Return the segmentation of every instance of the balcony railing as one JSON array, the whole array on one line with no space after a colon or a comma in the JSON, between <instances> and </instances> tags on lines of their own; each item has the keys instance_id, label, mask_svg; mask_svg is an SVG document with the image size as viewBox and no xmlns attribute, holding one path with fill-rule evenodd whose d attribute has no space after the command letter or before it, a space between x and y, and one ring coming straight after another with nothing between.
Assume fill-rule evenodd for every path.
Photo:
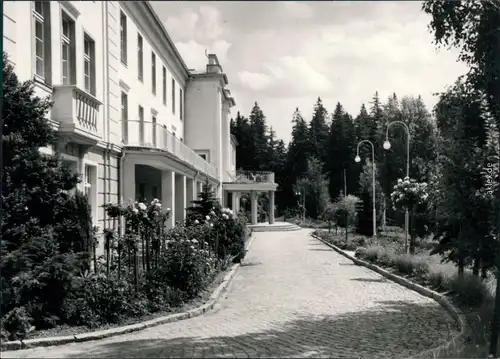
<instances>
[{"instance_id":1,"label":"balcony railing","mask_svg":"<svg viewBox=\"0 0 500 359\"><path fill-rule=\"evenodd\" d=\"M240 183L274 183L275 179L275 175L273 172L261 171L236 171L236 173L232 175L234 179L233 182Z\"/></svg>"},{"instance_id":2,"label":"balcony railing","mask_svg":"<svg viewBox=\"0 0 500 359\"><path fill-rule=\"evenodd\" d=\"M166 129L164 125L148 121L128 121L123 129L123 141L127 146L136 147L140 147L158 149L166 151L172 154L182 161L186 162L201 172L205 173L213 177L217 177L217 169L205 160Z\"/></svg>"},{"instance_id":3,"label":"balcony railing","mask_svg":"<svg viewBox=\"0 0 500 359\"><path fill-rule=\"evenodd\" d=\"M53 97L54 105L51 112L52 120L60 122L60 131L76 135L85 141L87 140L96 141L103 139L100 132L100 115L99 110L102 103L92 95L74 85L62 85L60 86L54 86Z\"/></svg>"}]
</instances>

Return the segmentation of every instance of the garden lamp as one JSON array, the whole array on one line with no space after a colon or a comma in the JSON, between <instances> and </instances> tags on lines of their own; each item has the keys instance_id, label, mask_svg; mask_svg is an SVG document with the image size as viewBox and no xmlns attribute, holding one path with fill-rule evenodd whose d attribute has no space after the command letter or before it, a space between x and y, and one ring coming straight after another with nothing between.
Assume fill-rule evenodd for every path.
<instances>
[{"instance_id":1,"label":"garden lamp","mask_svg":"<svg viewBox=\"0 0 500 359\"><path fill-rule=\"evenodd\" d=\"M361 159L359 155L358 154L355 158L355 162L358 163L362 160Z\"/></svg>"},{"instance_id":2,"label":"garden lamp","mask_svg":"<svg viewBox=\"0 0 500 359\"><path fill-rule=\"evenodd\" d=\"M386 140L383 145L383 147L385 150L389 150L391 147L391 145L389 141L387 140Z\"/></svg>"}]
</instances>

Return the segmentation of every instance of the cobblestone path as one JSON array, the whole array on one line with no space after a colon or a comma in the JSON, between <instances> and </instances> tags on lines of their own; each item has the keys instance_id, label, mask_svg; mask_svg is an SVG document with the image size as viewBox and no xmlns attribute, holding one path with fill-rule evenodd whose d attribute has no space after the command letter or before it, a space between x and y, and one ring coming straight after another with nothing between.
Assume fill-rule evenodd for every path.
<instances>
[{"instance_id":1,"label":"cobblestone path","mask_svg":"<svg viewBox=\"0 0 500 359\"><path fill-rule=\"evenodd\" d=\"M0 353L3 358L43 357L66 358L154 358L233 357L358 358L402 358L439 345L458 332L453 319L434 301L387 280L372 271L356 265L318 241L309 236L310 229L290 232L257 233L244 265L239 270L225 295L215 310L205 315L99 341Z\"/></svg>"}]
</instances>

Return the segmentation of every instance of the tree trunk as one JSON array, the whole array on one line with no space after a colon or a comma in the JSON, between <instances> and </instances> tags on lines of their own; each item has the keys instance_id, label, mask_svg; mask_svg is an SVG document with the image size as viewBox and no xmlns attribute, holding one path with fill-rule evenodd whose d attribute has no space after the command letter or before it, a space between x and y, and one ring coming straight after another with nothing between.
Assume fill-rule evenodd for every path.
<instances>
[{"instance_id":1,"label":"tree trunk","mask_svg":"<svg viewBox=\"0 0 500 359\"><path fill-rule=\"evenodd\" d=\"M474 259L473 268L473 276L478 277L479 275L481 264L481 260L478 253L477 255L476 253L476 258Z\"/></svg>"},{"instance_id":2,"label":"tree trunk","mask_svg":"<svg viewBox=\"0 0 500 359\"><path fill-rule=\"evenodd\" d=\"M465 266L465 262L463 257L460 253L460 257L458 261L458 275L463 278Z\"/></svg>"}]
</instances>

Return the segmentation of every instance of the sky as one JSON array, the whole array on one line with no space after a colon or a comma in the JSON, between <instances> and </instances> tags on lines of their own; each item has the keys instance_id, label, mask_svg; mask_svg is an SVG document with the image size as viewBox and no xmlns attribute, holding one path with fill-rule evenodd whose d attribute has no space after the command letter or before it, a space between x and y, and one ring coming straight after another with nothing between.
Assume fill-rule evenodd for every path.
<instances>
[{"instance_id":1,"label":"sky","mask_svg":"<svg viewBox=\"0 0 500 359\"><path fill-rule=\"evenodd\" d=\"M298 107L307 122L311 119L316 100L320 96L329 113L333 111L338 101L348 112L356 117L362 103L369 105L376 90L384 102L394 91L399 97L420 95L430 110L438 100L434 94L442 91L468 70L458 61L456 49L438 49L428 28L431 18L421 10L421 1L400 2L372 1L295 2L231 1L216 2L206 1L159 1L151 3L189 68L203 71L207 61L205 51L216 54L229 82L228 86L236 102L236 107L232 109L232 117L238 112L248 117L256 100L264 113L268 123L285 142L290 141L293 111Z\"/></svg>"}]
</instances>

